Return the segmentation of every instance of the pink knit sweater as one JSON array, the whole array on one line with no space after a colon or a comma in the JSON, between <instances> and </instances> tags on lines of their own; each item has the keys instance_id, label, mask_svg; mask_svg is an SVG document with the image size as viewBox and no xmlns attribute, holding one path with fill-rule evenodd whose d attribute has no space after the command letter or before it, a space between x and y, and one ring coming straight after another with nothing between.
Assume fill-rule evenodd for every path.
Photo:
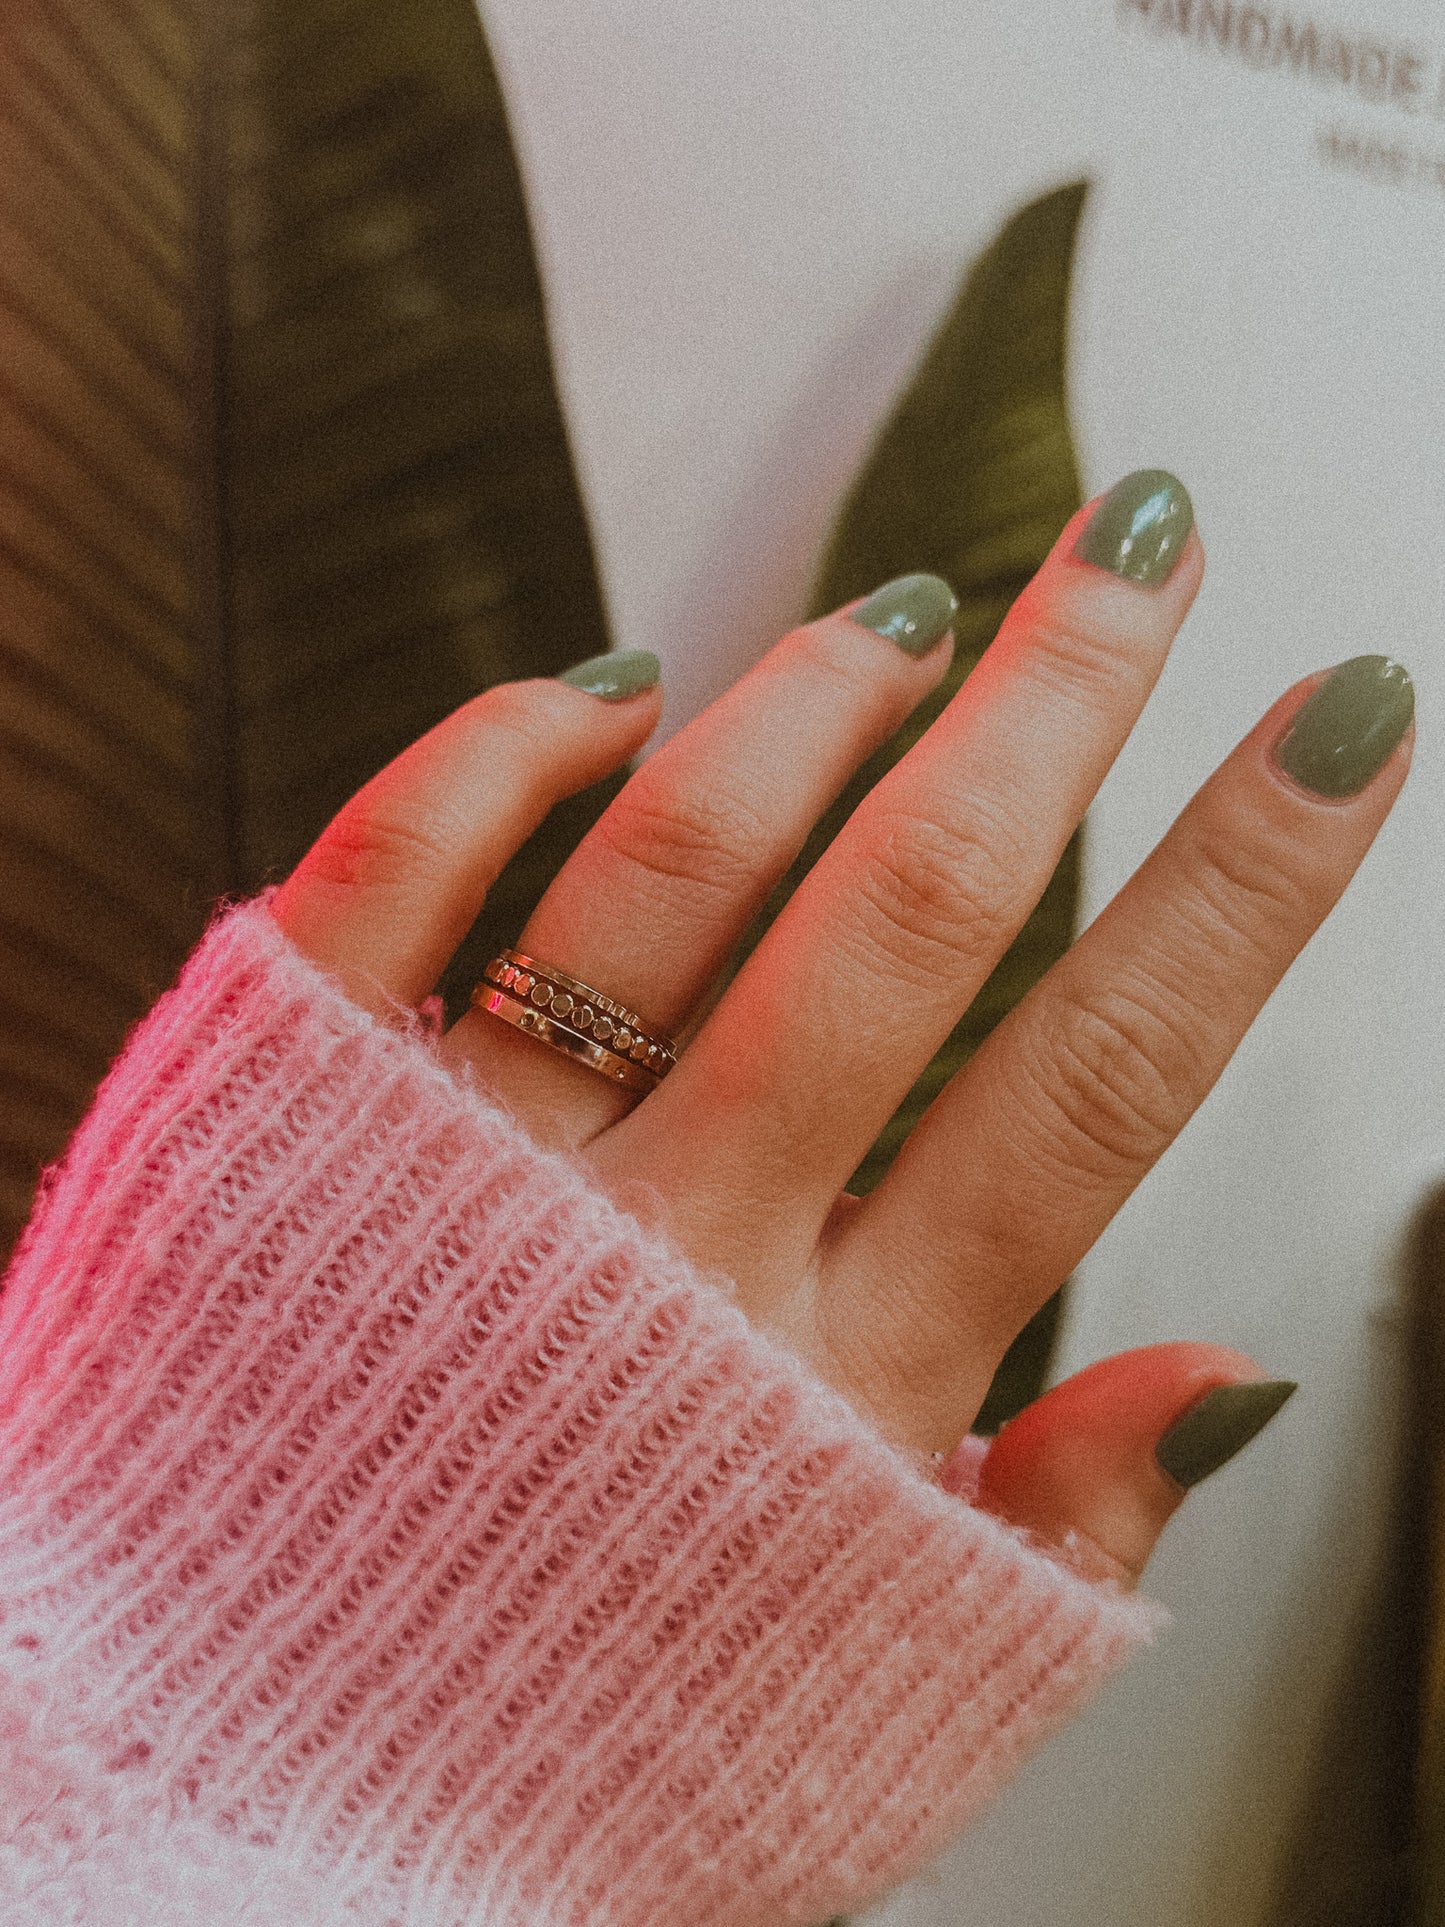
<instances>
[{"instance_id":1,"label":"pink knit sweater","mask_svg":"<svg viewBox=\"0 0 1445 1927\"><path fill-rule=\"evenodd\" d=\"M1153 1626L1152 1609L1083 1582L930 1478L740 1316L722 1292L438 1063L429 1037L379 1027L290 947L261 905L218 919L175 988L140 1025L43 1195L0 1301L0 1921L143 1927L775 1927L867 1901L929 1857Z\"/></svg>"}]
</instances>

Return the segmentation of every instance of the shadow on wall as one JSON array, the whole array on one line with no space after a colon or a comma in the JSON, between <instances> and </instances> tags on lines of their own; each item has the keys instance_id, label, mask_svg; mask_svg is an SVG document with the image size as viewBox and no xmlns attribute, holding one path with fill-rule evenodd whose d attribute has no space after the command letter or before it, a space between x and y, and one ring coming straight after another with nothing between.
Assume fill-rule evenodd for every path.
<instances>
[{"instance_id":1,"label":"shadow on wall","mask_svg":"<svg viewBox=\"0 0 1445 1927\"><path fill-rule=\"evenodd\" d=\"M1321 1750L1313 1795L1287 1863L1275 1927L1440 1927L1445 1920L1445 1556L1445 1227L1445 1183L1427 1197L1417 1217L1403 1264L1404 1333L1401 1436L1388 1549L1372 1601L1363 1615Z\"/></svg>"}]
</instances>

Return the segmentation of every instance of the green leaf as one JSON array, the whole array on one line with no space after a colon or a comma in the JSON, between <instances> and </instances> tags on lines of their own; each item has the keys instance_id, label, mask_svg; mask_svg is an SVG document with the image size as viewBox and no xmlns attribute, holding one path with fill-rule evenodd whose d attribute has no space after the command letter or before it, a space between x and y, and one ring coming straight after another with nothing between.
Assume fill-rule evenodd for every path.
<instances>
[{"instance_id":1,"label":"green leaf","mask_svg":"<svg viewBox=\"0 0 1445 1927\"><path fill-rule=\"evenodd\" d=\"M259 0L245 8L176 9L164 0L124 8L10 9L0 21L0 608L0 1241L23 1223L38 1168L60 1151L127 1030L174 975L220 892L248 892L289 869L333 811L382 764L462 700L496 680L558 669L609 646L602 599L552 370L540 282L503 102L472 0ZM502 879L451 980L469 986L496 937L508 939L609 792L604 786L558 812Z\"/></svg>"},{"instance_id":2,"label":"green leaf","mask_svg":"<svg viewBox=\"0 0 1445 1927\"><path fill-rule=\"evenodd\" d=\"M1066 402L1066 334L1072 259L1087 183L1074 182L1042 196L1014 215L966 276L917 371L882 429L836 519L812 601L812 614L824 614L904 572L932 571L950 580L959 596L954 662L948 680L861 770L816 830L748 936L749 949L863 796L932 722L985 651L1009 608L1082 500ZM1075 837L1027 925L860 1166L850 1188L861 1193L874 1186L926 1106L996 1024L1071 942L1077 909L1078 843ZM1036 1393L1046 1371L1058 1309L1056 1301L1024 1332L978 1421L989 1428Z\"/></svg>"},{"instance_id":3,"label":"green leaf","mask_svg":"<svg viewBox=\"0 0 1445 1927\"><path fill-rule=\"evenodd\" d=\"M108 7L70 11L24 7L0 11L0 671L0 1235L6 1242L25 1218L38 1166L61 1148L128 1027L175 972L197 924L204 857L196 812L191 346L195 291L185 206L195 157L185 74L146 7L130 22Z\"/></svg>"},{"instance_id":4,"label":"green leaf","mask_svg":"<svg viewBox=\"0 0 1445 1927\"><path fill-rule=\"evenodd\" d=\"M398 0L380 9L358 0L259 0L237 73L236 151L233 158L227 500L233 572L239 888L286 873L335 809L373 772L459 703L499 680L554 672L610 646L597 571L556 388L525 197L500 88L472 0ZM454 960L442 987L455 1014L494 949L516 937L543 888L616 787L615 780L558 809L493 887L481 920Z\"/></svg>"}]
</instances>

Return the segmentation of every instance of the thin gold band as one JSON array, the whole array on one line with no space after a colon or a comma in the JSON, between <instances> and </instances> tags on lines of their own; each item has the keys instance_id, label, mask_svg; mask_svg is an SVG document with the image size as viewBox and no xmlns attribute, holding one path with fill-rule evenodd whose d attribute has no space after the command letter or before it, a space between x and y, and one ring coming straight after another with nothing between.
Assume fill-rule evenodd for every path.
<instances>
[{"instance_id":1,"label":"thin gold band","mask_svg":"<svg viewBox=\"0 0 1445 1927\"><path fill-rule=\"evenodd\" d=\"M644 1092L654 1089L676 1062L675 1048L670 1039L629 1008L547 964L516 951L504 950L487 965L483 978L472 991L472 1003L624 1087Z\"/></svg>"}]
</instances>

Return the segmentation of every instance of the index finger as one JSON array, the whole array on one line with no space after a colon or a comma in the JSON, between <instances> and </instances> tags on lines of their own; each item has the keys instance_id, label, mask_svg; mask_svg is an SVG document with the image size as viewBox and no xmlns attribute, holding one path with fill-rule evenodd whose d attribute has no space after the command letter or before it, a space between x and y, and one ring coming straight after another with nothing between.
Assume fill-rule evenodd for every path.
<instances>
[{"instance_id":1,"label":"index finger","mask_svg":"<svg viewBox=\"0 0 1445 1927\"><path fill-rule=\"evenodd\" d=\"M884 1405L906 1403L911 1433L948 1442L969 1425L998 1360L1020 1327L1073 1269L1203 1101L1286 970L1341 895L1393 804L1409 767L1413 695L1408 675L1387 657L1359 657L1286 693L1202 787L1145 863L1069 950L1015 1007L929 1107L881 1183L851 1216L830 1256L828 1288L834 1331L851 1335L853 1366ZM1358 705L1352 724L1328 726L1343 694ZM1307 771L1295 751L1306 731L1317 737ZM1351 739L1359 787L1341 789Z\"/></svg>"}]
</instances>

